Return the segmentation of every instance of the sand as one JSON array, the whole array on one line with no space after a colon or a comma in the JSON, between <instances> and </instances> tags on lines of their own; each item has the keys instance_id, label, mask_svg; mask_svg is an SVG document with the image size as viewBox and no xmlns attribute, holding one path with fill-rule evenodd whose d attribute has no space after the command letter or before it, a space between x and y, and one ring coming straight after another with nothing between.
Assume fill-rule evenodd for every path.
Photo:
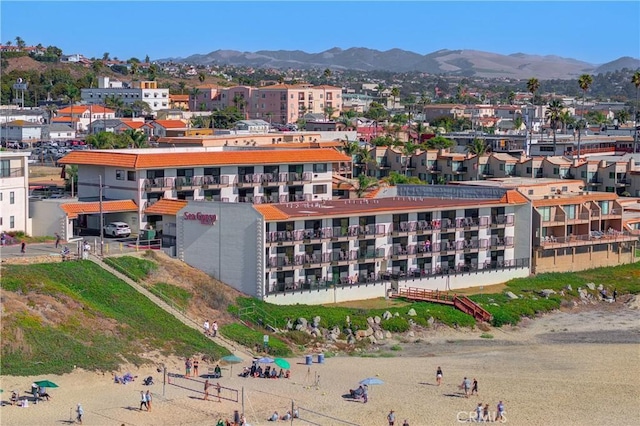
<instances>
[{"instance_id":1,"label":"sand","mask_svg":"<svg viewBox=\"0 0 640 426\"><path fill-rule=\"evenodd\" d=\"M224 369L224 377L213 381L228 389L222 389L223 402L218 402L213 391L209 401L202 401L202 382L177 378L164 386L155 366L129 370L138 377L135 382L125 385L114 384L111 374L87 372L78 367L72 374L31 377L1 377L2 398L8 401L11 389L28 390L32 381L47 378L58 384L59 388L50 390L53 400L24 408L5 406L0 411L1 425L54 425L67 423L77 402L83 403L86 425L214 425L219 418L232 419L233 410L242 410L241 395L244 387L244 409L250 425L268 425L267 418L274 410L283 415L293 402L299 407L301 419L295 419L294 424L345 425L386 425L386 414L392 409L396 412L397 426L406 418L410 425L448 425L465 422L479 402L488 403L493 413L499 399L505 403L507 424L538 425L638 424L640 400L640 313L621 301L574 312L555 312L533 320L526 320L519 327L488 330L494 339L480 338L481 330L457 330L441 327L398 341L403 350L391 351L389 345L382 352L393 357L355 357L343 356L326 358L324 364L304 365L304 358L291 359L292 378L274 380L237 377L243 364L234 365L232 378ZM367 405L341 397L365 377L376 377L385 382L381 385L371 386ZM479 381L479 394L466 399L457 387L466 375ZM154 396L151 412L139 411L139 392L149 388ZM183 361L176 359L165 359L169 372L182 373ZM439 365L444 371L444 380L442 386L435 386L435 371ZM156 383L150 387L142 386L142 378L153 375ZM207 372L207 365L200 364L200 374ZM313 385L319 375L319 385Z\"/></svg>"}]
</instances>

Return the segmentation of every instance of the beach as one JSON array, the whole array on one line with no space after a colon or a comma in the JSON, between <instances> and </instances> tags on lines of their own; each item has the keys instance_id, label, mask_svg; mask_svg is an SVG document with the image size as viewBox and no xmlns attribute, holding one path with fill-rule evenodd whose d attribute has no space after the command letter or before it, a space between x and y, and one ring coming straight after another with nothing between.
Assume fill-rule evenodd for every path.
<instances>
[{"instance_id":1,"label":"beach","mask_svg":"<svg viewBox=\"0 0 640 426\"><path fill-rule=\"evenodd\" d=\"M294 403L301 415L293 424L348 425L387 425L386 415L393 408L397 426L407 419L410 425L448 425L466 422L478 403L489 404L492 416L500 399L505 404L505 424L536 425L637 424L640 390L640 311L619 300L616 304L600 304L571 310L554 312L535 319L526 319L517 327L492 328L487 331L439 327L404 335L385 345L377 356L328 356L321 365L315 355L312 365L305 365L304 357L290 359L292 377L288 379L239 378L243 366L250 366L251 359L240 353L246 362L233 366L233 377L226 365L221 379L211 379L213 384L220 383L222 402L218 402L214 387L207 402L202 400L203 378L195 380L175 377L163 385L163 375L156 370L163 362L171 374L184 374L184 359L159 358L158 365L123 368L117 375L129 371L138 378L128 385L114 384L113 373L85 372L79 365L72 374L31 377L1 377L2 398L8 402L12 390L28 391L33 380L49 379L60 386L49 391L53 398L25 408L6 405L0 411L2 425L51 425L71 423L77 403L83 403L85 425L215 425L219 418L232 420L234 410L242 411L242 388L244 392L244 411L249 425L269 425L267 418L275 411L282 416ZM368 404L342 397L367 377L379 378L384 384L370 386ZM466 398L458 386L465 376L479 381L479 393ZM141 390L150 390L153 396L152 411L139 411ZM436 385L435 374L438 366L442 367L444 378L441 386ZM154 385L144 386L142 382L146 376L154 376ZM206 374L210 366L200 362L200 375Z\"/></svg>"}]
</instances>

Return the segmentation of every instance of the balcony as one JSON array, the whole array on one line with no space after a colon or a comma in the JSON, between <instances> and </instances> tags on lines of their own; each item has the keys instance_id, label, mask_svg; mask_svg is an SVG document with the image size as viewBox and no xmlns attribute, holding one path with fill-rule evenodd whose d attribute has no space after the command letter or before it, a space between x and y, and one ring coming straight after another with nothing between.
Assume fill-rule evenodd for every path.
<instances>
[{"instance_id":1,"label":"balcony","mask_svg":"<svg viewBox=\"0 0 640 426\"><path fill-rule=\"evenodd\" d=\"M455 174L462 174L467 172L467 167L465 166L454 166L452 169L452 173Z\"/></svg>"},{"instance_id":2,"label":"balcony","mask_svg":"<svg viewBox=\"0 0 640 426\"><path fill-rule=\"evenodd\" d=\"M364 251L360 250L357 250L357 258L359 261L363 261L381 259L385 258L385 250L381 248L376 249L374 248L368 248Z\"/></svg>"},{"instance_id":3,"label":"balcony","mask_svg":"<svg viewBox=\"0 0 640 426\"><path fill-rule=\"evenodd\" d=\"M312 180L313 173L309 172L300 173L294 172L289 172L287 178L287 182L290 184L298 183L311 182Z\"/></svg>"},{"instance_id":4,"label":"balcony","mask_svg":"<svg viewBox=\"0 0 640 426\"><path fill-rule=\"evenodd\" d=\"M296 256L296 260L297 264L301 264L307 266L314 265L318 265L331 262L331 252L320 253L322 252L315 252L310 254L309 253Z\"/></svg>"},{"instance_id":5,"label":"balcony","mask_svg":"<svg viewBox=\"0 0 640 426\"><path fill-rule=\"evenodd\" d=\"M456 251L456 242L454 241L442 241L441 244L440 251L443 252L452 252Z\"/></svg>"},{"instance_id":6,"label":"balcony","mask_svg":"<svg viewBox=\"0 0 640 426\"><path fill-rule=\"evenodd\" d=\"M612 230L607 232L592 231L590 234L562 236L547 236L540 239L539 246L545 249L559 248L600 244L620 242L625 242L629 241L634 242L638 240L637 236L619 231Z\"/></svg>"},{"instance_id":7,"label":"balcony","mask_svg":"<svg viewBox=\"0 0 640 426\"><path fill-rule=\"evenodd\" d=\"M281 174L275 173L265 173L263 174L262 175L262 186L279 186L281 182L287 181L286 180L280 180L279 178Z\"/></svg>"},{"instance_id":8,"label":"balcony","mask_svg":"<svg viewBox=\"0 0 640 426\"><path fill-rule=\"evenodd\" d=\"M392 235L405 235L409 233L415 232L418 228L418 221L405 221L403 222L394 222L392 226Z\"/></svg>"},{"instance_id":9,"label":"balcony","mask_svg":"<svg viewBox=\"0 0 640 426\"><path fill-rule=\"evenodd\" d=\"M392 259L405 259L411 255L415 255L417 250L417 245L404 245L396 244L398 245L393 245L392 250L393 256L392 254Z\"/></svg>"},{"instance_id":10,"label":"balcony","mask_svg":"<svg viewBox=\"0 0 640 426\"><path fill-rule=\"evenodd\" d=\"M219 188L224 186L228 186L230 184L230 180L229 176L211 175L202 176L202 188L205 189Z\"/></svg>"},{"instance_id":11,"label":"balcony","mask_svg":"<svg viewBox=\"0 0 640 426\"><path fill-rule=\"evenodd\" d=\"M280 201L281 203L290 202L294 202L311 201L311 194L284 194L280 195Z\"/></svg>"},{"instance_id":12,"label":"balcony","mask_svg":"<svg viewBox=\"0 0 640 426\"><path fill-rule=\"evenodd\" d=\"M174 177L168 177L166 178L162 178L144 179L143 184L144 190L147 192L163 192L172 189L174 185Z\"/></svg>"},{"instance_id":13,"label":"balcony","mask_svg":"<svg viewBox=\"0 0 640 426\"><path fill-rule=\"evenodd\" d=\"M274 231L266 233L266 243L278 243L278 245L282 245L282 243L292 243L302 241L304 237L304 232L301 230L296 230L292 231Z\"/></svg>"},{"instance_id":14,"label":"balcony","mask_svg":"<svg viewBox=\"0 0 640 426\"><path fill-rule=\"evenodd\" d=\"M481 176L486 177L493 177L494 175L494 173L492 169L486 168L482 168L480 171Z\"/></svg>"},{"instance_id":15,"label":"balcony","mask_svg":"<svg viewBox=\"0 0 640 426\"><path fill-rule=\"evenodd\" d=\"M2 168L4 169L0 169L0 178L9 178L24 177L24 169L22 168Z\"/></svg>"},{"instance_id":16,"label":"balcony","mask_svg":"<svg viewBox=\"0 0 640 426\"><path fill-rule=\"evenodd\" d=\"M427 172L433 174L437 174L442 172L441 168L435 165L431 166L427 166Z\"/></svg>"},{"instance_id":17,"label":"balcony","mask_svg":"<svg viewBox=\"0 0 640 426\"><path fill-rule=\"evenodd\" d=\"M368 236L385 235L385 225L381 224L370 224L368 225L358 225L350 227L350 232L353 228L359 238L363 238Z\"/></svg>"},{"instance_id":18,"label":"balcony","mask_svg":"<svg viewBox=\"0 0 640 426\"><path fill-rule=\"evenodd\" d=\"M343 250L332 250L330 253L330 258L333 265L343 265L348 264L352 261L355 261L358 257L358 251L356 250L347 251Z\"/></svg>"},{"instance_id":19,"label":"balcony","mask_svg":"<svg viewBox=\"0 0 640 426\"><path fill-rule=\"evenodd\" d=\"M246 174L242 175L238 175L238 187L249 186L254 186L260 184L262 180L262 174Z\"/></svg>"},{"instance_id":20,"label":"balcony","mask_svg":"<svg viewBox=\"0 0 640 426\"><path fill-rule=\"evenodd\" d=\"M607 213L603 212L601 214L602 218L620 218L622 214L622 209L612 209L606 212Z\"/></svg>"},{"instance_id":21,"label":"balcony","mask_svg":"<svg viewBox=\"0 0 640 426\"><path fill-rule=\"evenodd\" d=\"M515 217L512 213L507 215L496 215L492 216L491 226L493 227L504 226L513 226L513 225L515 221Z\"/></svg>"},{"instance_id":22,"label":"balcony","mask_svg":"<svg viewBox=\"0 0 640 426\"><path fill-rule=\"evenodd\" d=\"M508 247L512 247L514 244L514 240L512 236L508 236L504 237L492 236L490 242L490 246L492 250L497 249Z\"/></svg>"},{"instance_id":23,"label":"balcony","mask_svg":"<svg viewBox=\"0 0 640 426\"><path fill-rule=\"evenodd\" d=\"M293 258L286 256L273 256L268 259L267 264L267 268L290 269L292 269L297 266L301 266L303 264L300 255Z\"/></svg>"},{"instance_id":24,"label":"balcony","mask_svg":"<svg viewBox=\"0 0 640 426\"><path fill-rule=\"evenodd\" d=\"M567 219L567 223L573 224L589 222L591 218L591 214L587 212L583 213L579 213L573 217L568 217Z\"/></svg>"},{"instance_id":25,"label":"balcony","mask_svg":"<svg viewBox=\"0 0 640 426\"><path fill-rule=\"evenodd\" d=\"M631 184L631 180L627 178L618 178L617 180L616 178L615 185L617 187L625 187L630 185Z\"/></svg>"},{"instance_id":26,"label":"balcony","mask_svg":"<svg viewBox=\"0 0 640 426\"><path fill-rule=\"evenodd\" d=\"M325 228L313 229L305 229L303 232L303 239L307 242L316 241L320 241L324 239L330 239L333 235L333 229L329 227Z\"/></svg>"},{"instance_id":27,"label":"balcony","mask_svg":"<svg viewBox=\"0 0 640 426\"><path fill-rule=\"evenodd\" d=\"M280 196L277 193L273 194L265 195L261 196L261 202L264 203L279 203L280 201Z\"/></svg>"},{"instance_id":28,"label":"balcony","mask_svg":"<svg viewBox=\"0 0 640 426\"><path fill-rule=\"evenodd\" d=\"M175 178L175 188L179 190L187 189L193 189L201 186L202 181L202 177L194 177L180 176Z\"/></svg>"}]
</instances>

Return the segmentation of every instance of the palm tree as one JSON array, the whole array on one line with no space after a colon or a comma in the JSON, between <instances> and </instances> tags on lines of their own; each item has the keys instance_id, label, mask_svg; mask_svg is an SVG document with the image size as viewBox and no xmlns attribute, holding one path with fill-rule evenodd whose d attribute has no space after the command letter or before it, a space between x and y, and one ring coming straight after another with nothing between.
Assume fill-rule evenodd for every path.
<instances>
[{"instance_id":1,"label":"palm tree","mask_svg":"<svg viewBox=\"0 0 640 426\"><path fill-rule=\"evenodd\" d=\"M25 46L26 45L24 41L21 37L19 37L19 36L15 38L17 48L23 49Z\"/></svg>"},{"instance_id":2,"label":"palm tree","mask_svg":"<svg viewBox=\"0 0 640 426\"><path fill-rule=\"evenodd\" d=\"M137 76L136 78L139 68L139 66L137 62L132 62L130 65L130 72L133 77L132 78L133 80L137 80Z\"/></svg>"},{"instance_id":3,"label":"palm tree","mask_svg":"<svg viewBox=\"0 0 640 426\"><path fill-rule=\"evenodd\" d=\"M466 150L470 153L478 156L483 155L487 152L489 147L485 141L485 140L477 138L474 138L471 144L466 147Z\"/></svg>"},{"instance_id":4,"label":"palm tree","mask_svg":"<svg viewBox=\"0 0 640 426\"><path fill-rule=\"evenodd\" d=\"M132 148L142 148L147 146L148 139L146 134L141 131L133 129L128 129L123 132L123 134L130 139L130 144Z\"/></svg>"},{"instance_id":5,"label":"palm tree","mask_svg":"<svg viewBox=\"0 0 640 426\"><path fill-rule=\"evenodd\" d=\"M404 175L407 176L408 169L411 159L416 152L419 148L419 145L413 143L409 141L399 145L401 149L402 154L405 158L404 159Z\"/></svg>"},{"instance_id":6,"label":"palm tree","mask_svg":"<svg viewBox=\"0 0 640 426\"><path fill-rule=\"evenodd\" d=\"M391 95L393 99L393 107L391 108L395 108L395 107L397 100L400 96L400 89L397 87L393 87L391 91Z\"/></svg>"},{"instance_id":7,"label":"palm tree","mask_svg":"<svg viewBox=\"0 0 640 426\"><path fill-rule=\"evenodd\" d=\"M354 140L355 141L351 141L346 137L341 148L344 154L349 156L352 157L355 155L359 154L361 148L358 142Z\"/></svg>"},{"instance_id":8,"label":"palm tree","mask_svg":"<svg viewBox=\"0 0 640 426\"><path fill-rule=\"evenodd\" d=\"M565 133L569 124L573 124L576 122L575 121L572 115L568 110L564 110L561 114L560 118L560 122L562 125L562 132Z\"/></svg>"},{"instance_id":9,"label":"palm tree","mask_svg":"<svg viewBox=\"0 0 640 426\"><path fill-rule=\"evenodd\" d=\"M325 120L327 120L327 116L330 120L331 119L335 111L336 110L332 107L325 107L324 110Z\"/></svg>"},{"instance_id":10,"label":"palm tree","mask_svg":"<svg viewBox=\"0 0 640 426\"><path fill-rule=\"evenodd\" d=\"M48 104L47 106L46 104L45 110L47 111L49 119L47 124L51 124L53 118L57 112L57 108L58 109L56 104Z\"/></svg>"},{"instance_id":11,"label":"palm tree","mask_svg":"<svg viewBox=\"0 0 640 426\"><path fill-rule=\"evenodd\" d=\"M532 105L535 105L534 100L535 102L535 94L540 86L538 79L531 77L527 82L527 89L532 95ZM529 117L528 122L529 130L528 128L529 134L529 146L532 142L533 130L533 117ZM535 107L533 116L535 116ZM528 148L525 152L528 153Z\"/></svg>"},{"instance_id":12,"label":"palm tree","mask_svg":"<svg viewBox=\"0 0 640 426\"><path fill-rule=\"evenodd\" d=\"M153 111L151 107L148 103L141 100L135 100L131 105L131 110L134 117L136 113L139 115L143 114L143 113L148 115L152 113Z\"/></svg>"},{"instance_id":13,"label":"palm tree","mask_svg":"<svg viewBox=\"0 0 640 426\"><path fill-rule=\"evenodd\" d=\"M636 101L634 107L634 136L633 153L637 152L638 132L638 97L640 86L640 71L637 71L633 74L631 82L635 85L636 91Z\"/></svg>"},{"instance_id":14,"label":"palm tree","mask_svg":"<svg viewBox=\"0 0 640 426\"><path fill-rule=\"evenodd\" d=\"M548 105L547 109L545 113L545 119L550 122L553 134L553 140L554 156L556 151L556 129L561 117L564 107L563 103L557 99L553 99Z\"/></svg>"},{"instance_id":15,"label":"palm tree","mask_svg":"<svg viewBox=\"0 0 640 426\"><path fill-rule=\"evenodd\" d=\"M178 85L181 94L184 94L184 91L186 87L186 82L184 81L179 81Z\"/></svg>"},{"instance_id":16,"label":"palm tree","mask_svg":"<svg viewBox=\"0 0 640 426\"><path fill-rule=\"evenodd\" d=\"M616 112L614 117L618 120L618 123L623 125L624 124L628 121L629 117L629 114L627 110L620 110Z\"/></svg>"},{"instance_id":17,"label":"palm tree","mask_svg":"<svg viewBox=\"0 0 640 426\"><path fill-rule=\"evenodd\" d=\"M580 88L583 92L583 100L580 119L582 121L583 117L585 101L586 97L586 93L590 86L594 82L592 76L588 74L582 74L578 79L578 84ZM581 130L579 130L578 135L577 158L580 159L581 147Z\"/></svg>"},{"instance_id":18,"label":"palm tree","mask_svg":"<svg viewBox=\"0 0 640 426\"><path fill-rule=\"evenodd\" d=\"M374 162L374 160L371 151L368 145L360 147L357 153L359 160L359 164L363 165L364 169L364 175L368 177L369 165Z\"/></svg>"},{"instance_id":19,"label":"palm tree","mask_svg":"<svg viewBox=\"0 0 640 426\"><path fill-rule=\"evenodd\" d=\"M197 88L193 88L190 93L190 96L193 100L193 110L191 111L196 111L197 109L196 104L197 106L197 98L200 92L201 91Z\"/></svg>"},{"instance_id":20,"label":"palm tree","mask_svg":"<svg viewBox=\"0 0 640 426\"><path fill-rule=\"evenodd\" d=\"M113 96L107 96L105 99L105 106L115 110L115 115L117 118L124 107L124 103L123 99L115 95L111 95Z\"/></svg>"},{"instance_id":21,"label":"palm tree","mask_svg":"<svg viewBox=\"0 0 640 426\"><path fill-rule=\"evenodd\" d=\"M376 178L360 174L353 183L355 184L354 187L358 198L362 198L363 195L368 191L374 188L379 186L379 182Z\"/></svg>"},{"instance_id":22,"label":"palm tree","mask_svg":"<svg viewBox=\"0 0 640 426\"><path fill-rule=\"evenodd\" d=\"M206 77L205 73L201 72L198 74L198 78L200 82L200 83L204 83L205 79L206 81Z\"/></svg>"}]
</instances>

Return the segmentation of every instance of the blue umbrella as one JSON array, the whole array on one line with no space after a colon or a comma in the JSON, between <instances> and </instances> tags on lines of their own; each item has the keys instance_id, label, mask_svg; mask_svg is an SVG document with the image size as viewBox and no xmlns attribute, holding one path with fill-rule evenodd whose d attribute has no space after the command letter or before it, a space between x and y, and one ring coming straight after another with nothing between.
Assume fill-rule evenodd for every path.
<instances>
[{"instance_id":1,"label":"blue umbrella","mask_svg":"<svg viewBox=\"0 0 640 426\"><path fill-rule=\"evenodd\" d=\"M385 383L383 381L379 379L374 377L369 377L371 378L367 378L360 381L359 384L368 386L373 385L381 385Z\"/></svg>"},{"instance_id":2,"label":"blue umbrella","mask_svg":"<svg viewBox=\"0 0 640 426\"><path fill-rule=\"evenodd\" d=\"M257 360L258 364L259 363L269 364L274 362L274 359L269 357L262 357Z\"/></svg>"},{"instance_id":3,"label":"blue umbrella","mask_svg":"<svg viewBox=\"0 0 640 426\"><path fill-rule=\"evenodd\" d=\"M243 362L243 359L235 355L229 355L221 358L221 361L223 361L230 364L239 363Z\"/></svg>"}]
</instances>

